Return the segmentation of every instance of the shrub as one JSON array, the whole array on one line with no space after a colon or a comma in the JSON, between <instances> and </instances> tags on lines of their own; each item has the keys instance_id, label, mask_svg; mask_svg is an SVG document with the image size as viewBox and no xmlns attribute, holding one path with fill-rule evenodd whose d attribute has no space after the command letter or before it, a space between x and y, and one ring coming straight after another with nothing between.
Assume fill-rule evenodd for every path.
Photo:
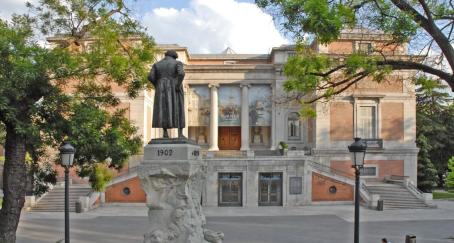
<instances>
[{"instance_id":1,"label":"shrub","mask_svg":"<svg viewBox=\"0 0 454 243\"><path fill-rule=\"evenodd\" d=\"M93 168L93 169L90 175L89 180L91 184L92 189L98 192L101 192L105 190L105 188L109 182L113 179L114 174L112 170L105 165L103 164L96 164Z\"/></svg>"}]
</instances>

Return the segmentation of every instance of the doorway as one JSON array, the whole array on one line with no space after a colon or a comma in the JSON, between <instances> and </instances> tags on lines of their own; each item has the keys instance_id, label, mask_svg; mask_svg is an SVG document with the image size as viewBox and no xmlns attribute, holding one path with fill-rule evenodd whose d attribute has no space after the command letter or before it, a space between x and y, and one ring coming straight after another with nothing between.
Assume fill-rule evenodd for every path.
<instances>
[{"instance_id":1,"label":"doorway","mask_svg":"<svg viewBox=\"0 0 454 243\"><path fill-rule=\"evenodd\" d=\"M239 126L232 126L230 127L219 127L219 141L218 145L220 150L239 150L241 147L241 127Z\"/></svg>"},{"instance_id":2,"label":"doorway","mask_svg":"<svg viewBox=\"0 0 454 243\"><path fill-rule=\"evenodd\" d=\"M259 173L259 206L282 206L282 173Z\"/></svg>"},{"instance_id":3,"label":"doorway","mask_svg":"<svg viewBox=\"0 0 454 243\"><path fill-rule=\"evenodd\" d=\"M218 178L219 187L218 204L220 206L242 206L242 173L219 173Z\"/></svg>"}]
</instances>

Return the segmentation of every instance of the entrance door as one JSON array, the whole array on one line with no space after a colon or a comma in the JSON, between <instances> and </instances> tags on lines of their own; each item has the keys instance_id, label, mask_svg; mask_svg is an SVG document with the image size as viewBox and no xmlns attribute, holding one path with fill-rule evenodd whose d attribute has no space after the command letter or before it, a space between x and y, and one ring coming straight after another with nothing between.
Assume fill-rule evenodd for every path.
<instances>
[{"instance_id":1,"label":"entrance door","mask_svg":"<svg viewBox=\"0 0 454 243\"><path fill-rule=\"evenodd\" d=\"M259 178L259 206L282 206L282 173L260 173Z\"/></svg>"},{"instance_id":2,"label":"entrance door","mask_svg":"<svg viewBox=\"0 0 454 243\"><path fill-rule=\"evenodd\" d=\"M219 200L218 202L219 206L242 206L242 173L219 173Z\"/></svg>"},{"instance_id":3,"label":"entrance door","mask_svg":"<svg viewBox=\"0 0 454 243\"><path fill-rule=\"evenodd\" d=\"M236 127L219 127L219 149L224 150L239 150L241 146L241 127L240 127L234 126Z\"/></svg>"}]
</instances>

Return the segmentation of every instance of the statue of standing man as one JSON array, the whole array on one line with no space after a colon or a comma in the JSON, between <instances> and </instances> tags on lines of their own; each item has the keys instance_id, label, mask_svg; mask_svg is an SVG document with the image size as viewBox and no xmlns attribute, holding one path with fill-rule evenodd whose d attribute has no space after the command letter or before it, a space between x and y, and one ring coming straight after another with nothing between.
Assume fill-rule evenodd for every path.
<instances>
[{"instance_id":1,"label":"statue of standing man","mask_svg":"<svg viewBox=\"0 0 454 243\"><path fill-rule=\"evenodd\" d=\"M155 90L152 127L157 128L163 128L164 131L163 138L169 138L167 129L174 128L178 128L178 138L184 138L182 131L185 126L184 95L183 86L182 84L185 74L182 62L176 60L178 56L175 50L169 50L165 52L165 58L154 64L148 76L148 80L154 85Z\"/></svg>"}]
</instances>

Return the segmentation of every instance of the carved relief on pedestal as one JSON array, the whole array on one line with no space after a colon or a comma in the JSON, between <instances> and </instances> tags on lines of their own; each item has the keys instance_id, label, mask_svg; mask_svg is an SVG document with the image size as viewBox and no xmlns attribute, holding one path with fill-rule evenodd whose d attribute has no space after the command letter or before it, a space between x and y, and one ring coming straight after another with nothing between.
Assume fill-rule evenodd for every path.
<instances>
[{"instance_id":1,"label":"carved relief on pedestal","mask_svg":"<svg viewBox=\"0 0 454 243\"><path fill-rule=\"evenodd\" d=\"M223 237L223 233L204 229L206 222L200 203L202 186L205 179L206 170L206 166L199 162L167 162L163 163L155 163L150 166L142 166L139 171L139 176L141 180L143 188L147 194L147 205L149 209L150 230L145 235L144 243L192 243L215 242L222 242Z\"/></svg>"}]
</instances>

